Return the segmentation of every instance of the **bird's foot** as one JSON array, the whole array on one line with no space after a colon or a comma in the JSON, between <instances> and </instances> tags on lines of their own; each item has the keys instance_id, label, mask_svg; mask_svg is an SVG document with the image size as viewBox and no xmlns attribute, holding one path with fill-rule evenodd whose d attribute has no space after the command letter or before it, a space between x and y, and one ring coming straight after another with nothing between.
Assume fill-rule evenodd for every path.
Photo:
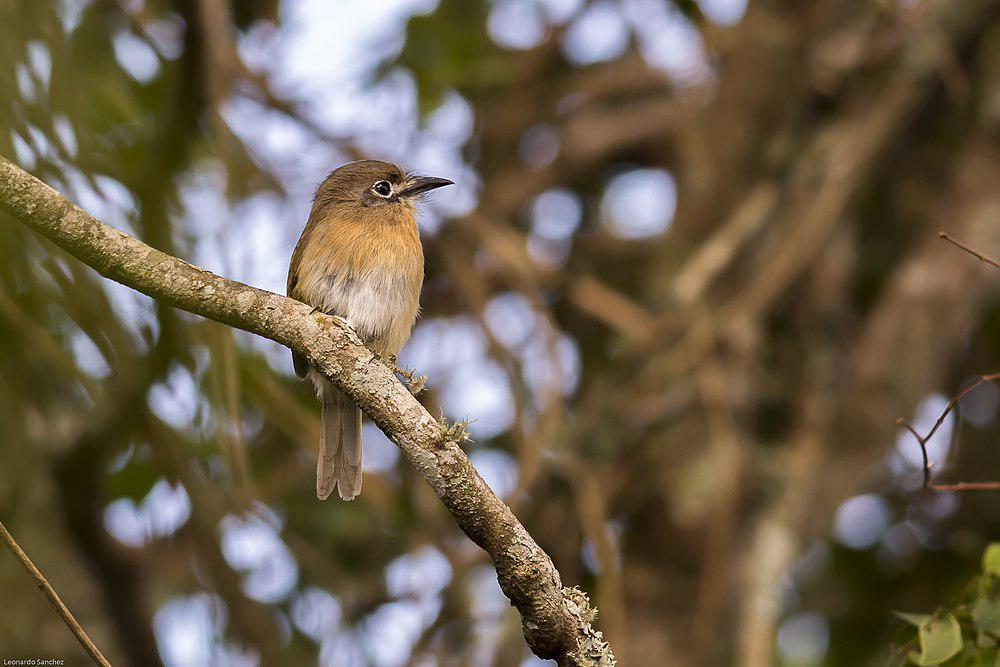
<instances>
[{"instance_id":1,"label":"bird's foot","mask_svg":"<svg viewBox=\"0 0 1000 667\"><path fill-rule=\"evenodd\" d=\"M425 388L427 377L426 375L417 375L416 369L404 369L398 365L396 355L389 355L384 362L387 367L399 376L411 394L415 396L420 394Z\"/></svg>"}]
</instances>

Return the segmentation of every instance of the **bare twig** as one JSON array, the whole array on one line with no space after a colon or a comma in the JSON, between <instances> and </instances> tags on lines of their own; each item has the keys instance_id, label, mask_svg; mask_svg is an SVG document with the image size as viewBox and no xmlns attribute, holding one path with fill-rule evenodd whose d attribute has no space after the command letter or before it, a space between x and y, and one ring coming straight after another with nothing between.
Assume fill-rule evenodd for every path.
<instances>
[{"instance_id":1,"label":"bare twig","mask_svg":"<svg viewBox=\"0 0 1000 667\"><path fill-rule=\"evenodd\" d=\"M86 633L62 601L56 592L0 521L0 534L9 549L32 577L36 585L65 623L95 663L106 667L110 667L110 664Z\"/></svg>"},{"instance_id":2,"label":"bare twig","mask_svg":"<svg viewBox=\"0 0 1000 667\"><path fill-rule=\"evenodd\" d=\"M939 232L939 237L945 240L982 261L996 268L1000 268L1000 262L961 242L951 237L944 231Z\"/></svg>"},{"instance_id":3,"label":"bare twig","mask_svg":"<svg viewBox=\"0 0 1000 667\"><path fill-rule=\"evenodd\" d=\"M1000 380L1000 372L981 376L961 390L949 400L947 405L929 432L922 437L912 424L903 418L897 419L897 424L907 429L914 437L920 446L923 460L923 488L944 492L955 492L971 490L1000 490L1000 481L990 482L960 482L949 484L939 484L932 481L931 472L934 464L929 459L926 444L932 438L961 399L982 384Z\"/></svg>"},{"instance_id":4,"label":"bare twig","mask_svg":"<svg viewBox=\"0 0 1000 667\"><path fill-rule=\"evenodd\" d=\"M957 492L975 490L1000 490L1000 481L976 482L960 482L949 484L940 484L933 482L931 478L933 463L929 458L926 445L939 429L945 420L961 399L982 384L1000 380L1000 373L984 374L962 389L950 399L947 405L930 430L926 435L921 436L912 424L902 418L897 418L897 424L907 429L914 437L921 448L923 467L923 488L941 492ZM990 265L1000 269L1000 263L981 252L951 237L946 232L940 231L938 236L947 241L965 252Z\"/></svg>"}]
</instances>

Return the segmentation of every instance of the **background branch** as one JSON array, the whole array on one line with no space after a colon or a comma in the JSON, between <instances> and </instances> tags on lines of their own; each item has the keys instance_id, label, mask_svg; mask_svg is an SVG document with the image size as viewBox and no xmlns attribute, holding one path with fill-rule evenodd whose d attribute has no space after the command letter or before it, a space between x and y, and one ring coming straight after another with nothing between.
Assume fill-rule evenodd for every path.
<instances>
[{"instance_id":1,"label":"background branch","mask_svg":"<svg viewBox=\"0 0 1000 667\"><path fill-rule=\"evenodd\" d=\"M109 663L62 601L57 593L27 555L2 523L0 523L0 533L7 547L32 577L36 585L96 664L111 667Z\"/></svg>"}]
</instances>

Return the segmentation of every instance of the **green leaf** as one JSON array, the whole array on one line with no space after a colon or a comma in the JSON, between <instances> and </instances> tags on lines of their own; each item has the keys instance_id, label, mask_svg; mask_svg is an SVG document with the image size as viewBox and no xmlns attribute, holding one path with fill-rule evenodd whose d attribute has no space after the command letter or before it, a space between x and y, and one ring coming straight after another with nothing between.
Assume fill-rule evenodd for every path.
<instances>
[{"instance_id":1,"label":"green leaf","mask_svg":"<svg viewBox=\"0 0 1000 667\"><path fill-rule=\"evenodd\" d=\"M930 619L932 615L926 614L912 613L896 611L891 612L904 621L918 628Z\"/></svg>"},{"instance_id":2,"label":"green leaf","mask_svg":"<svg viewBox=\"0 0 1000 667\"><path fill-rule=\"evenodd\" d=\"M980 632L987 633L1000 637L1000 600L979 599L974 604L971 611L971 615L973 623Z\"/></svg>"},{"instance_id":3,"label":"green leaf","mask_svg":"<svg viewBox=\"0 0 1000 667\"><path fill-rule=\"evenodd\" d=\"M912 651L909 655L910 660L923 667L940 664L950 659L962 650L963 645L961 631L958 621L951 612L946 612L939 618L931 617L920 625L918 636L921 650L919 654Z\"/></svg>"},{"instance_id":4,"label":"green leaf","mask_svg":"<svg viewBox=\"0 0 1000 667\"><path fill-rule=\"evenodd\" d=\"M984 573L997 576L1000 576L1000 542L994 542L987 547L983 555L983 569Z\"/></svg>"}]
</instances>

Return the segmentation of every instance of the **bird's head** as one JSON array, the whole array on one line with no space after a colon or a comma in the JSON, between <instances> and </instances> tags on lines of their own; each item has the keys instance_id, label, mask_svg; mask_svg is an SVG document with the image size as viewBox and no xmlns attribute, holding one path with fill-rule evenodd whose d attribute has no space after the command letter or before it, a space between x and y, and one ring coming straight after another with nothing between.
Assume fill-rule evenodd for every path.
<instances>
[{"instance_id":1,"label":"bird's head","mask_svg":"<svg viewBox=\"0 0 1000 667\"><path fill-rule=\"evenodd\" d=\"M405 172L395 164L372 160L365 160L346 164L333 171L317 189L313 211L331 207L353 209L360 216L367 217L372 214L389 214L399 212L412 212L414 201L427 192L454 183L446 179L419 175Z\"/></svg>"}]
</instances>

